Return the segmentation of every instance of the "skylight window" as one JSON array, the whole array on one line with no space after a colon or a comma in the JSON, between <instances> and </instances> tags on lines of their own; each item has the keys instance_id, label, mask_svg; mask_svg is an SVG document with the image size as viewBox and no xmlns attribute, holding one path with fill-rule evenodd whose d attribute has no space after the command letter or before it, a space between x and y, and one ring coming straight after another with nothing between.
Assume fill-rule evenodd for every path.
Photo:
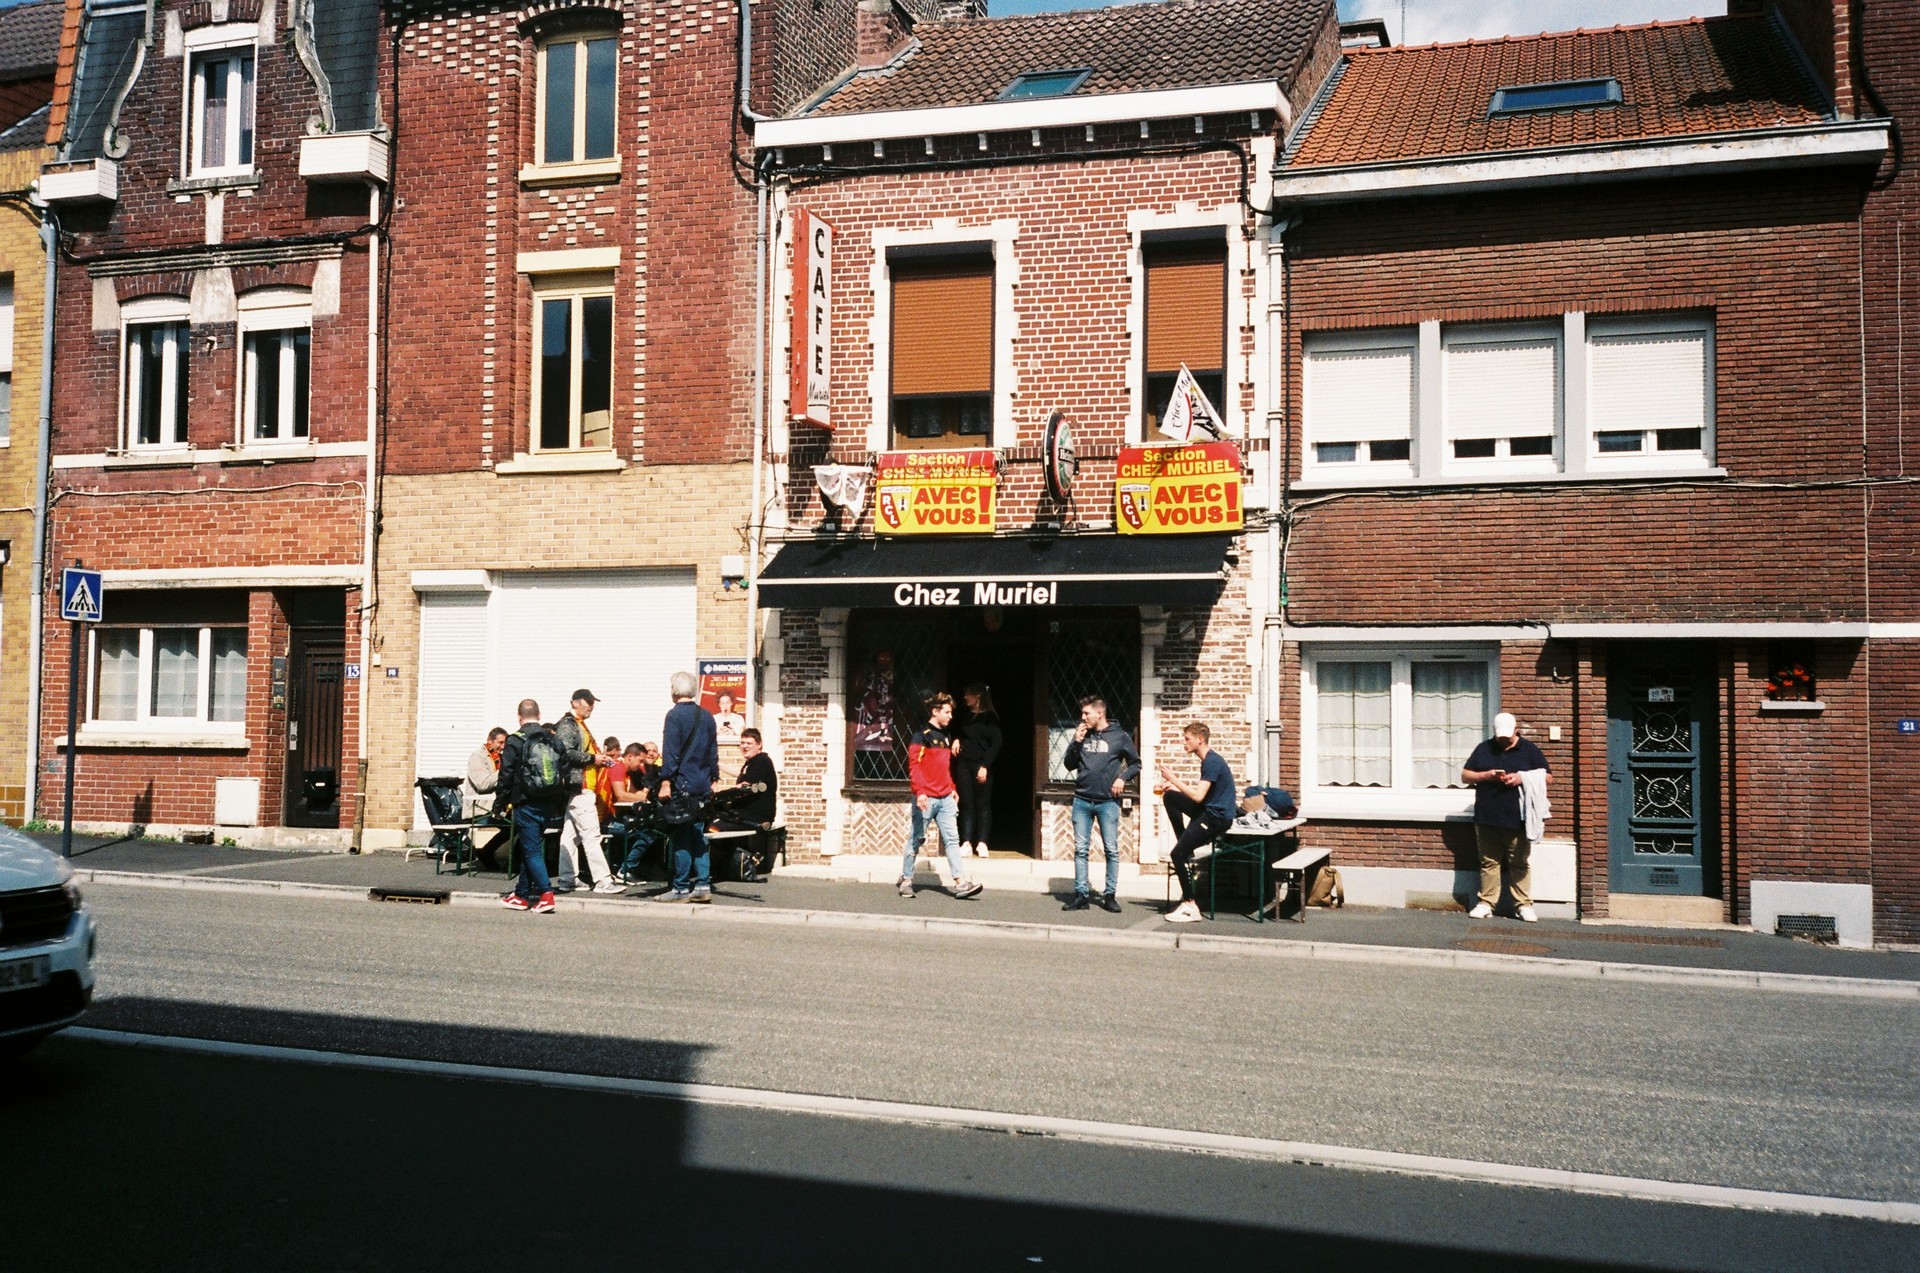
<instances>
[{"instance_id":1,"label":"skylight window","mask_svg":"<svg viewBox=\"0 0 1920 1273\"><path fill-rule=\"evenodd\" d=\"M999 96L999 100L1022 100L1048 98L1070 94L1082 84L1092 72L1090 68L1026 73L1017 76Z\"/></svg>"},{"instance_id":2,"label":"skylight window","mask_svg":"<svg viewBox=\"0 0 1920 1273\"><path fill-rule=\"evenodd\" d=\"M1490 116L1588 108L1618 104L1623 100L1618 79L1609 78L1576 80L1503 87L1494 92L1489 110Z\"/></svg>"}]
</instances>

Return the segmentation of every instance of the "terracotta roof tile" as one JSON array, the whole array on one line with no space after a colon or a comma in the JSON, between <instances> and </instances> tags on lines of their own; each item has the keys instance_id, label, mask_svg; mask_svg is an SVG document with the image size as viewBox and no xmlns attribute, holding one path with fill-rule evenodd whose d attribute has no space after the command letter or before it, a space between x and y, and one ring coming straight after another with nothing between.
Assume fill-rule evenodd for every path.
<instances>
[{"instance_id":1,"label":"terracotta roof tile","mask_svg":"<svg viewBox=\"0 0 1920 1273\"><path fill-rule=\"evenodd\" d=\"M1287 81L1306 56L1332 0L1172 0L1168 3L1127 5L1076 12L914 24L915 47L891 66L854 75L806 114L833 115L976 104L993 101L1022 73L1087 67L1093 72L1070 96L1077 97L1268 80Z\"/></svg>"},{"instance_id":2,"label":"terracotta roof tile","mask_svg":"<svg viewBox=\"0 0 1920 1273\"><path fill-rule=\"evenodd\" d=\"M1349 51L1338 83L1286 160L1289 168L1373 163L1811 124L1829 118L1830 105L1800 55L1769 17L1716 18L1463 43ZM1488 117L1492 94L1500 87L1607 77L1620 81L1620 105Z\"/></svg>"}]
</instances>

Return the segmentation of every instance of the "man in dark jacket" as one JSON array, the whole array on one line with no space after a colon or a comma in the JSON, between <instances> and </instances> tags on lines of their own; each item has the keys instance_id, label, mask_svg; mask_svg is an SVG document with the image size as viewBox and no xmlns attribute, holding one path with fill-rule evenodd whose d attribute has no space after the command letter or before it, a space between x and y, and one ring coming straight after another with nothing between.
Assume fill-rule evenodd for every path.
<instances>
[{"instance_id":1,"label":"man in dark jacket","mask_svg":"<svg viewBox=\"0 0 1920 1273\"><path fill-rule=\"evenodd\" d=\"M563 753L565 780L569 789L559 845L558 892L572 892L578 885L581 865L592 872L595 893L620 893L625 887L612 878L603 850L594 779L602 760L600 749L587 723L598 701L590 689L576 689L570 701L570 711L555 724L554 733Z\"/></svg>"},{"instance_id":2,"label":"man in dark jacket","mask_svg":"<svg viewBox=\"0 0 1920 1273\"><path fill-rule=\"evenodd\" d=\"M496 790L496 804L511 805L513 831L520 853L520 868L515 889L500 899L508 909L547 913L555 910L555 898L546 869L543 839L546 829L560 818L563 793L542 794L533 790L528 772L528 748L536 737L553 746L551 734L540 722L540 707L534 699L521 700L518 709L519 729L505 740Z\"/></svg>"},{"instance_id":3,"label":"man in dark jacket","mask_svg":"<svg viewBox=\"0 0 1920 1273\"><path fill-rule=\"evenodd\" d=\"M1072 810L1075 846L1075 894L1062 908L1069 911L1086 910L1091 903L1089 860L1092 824L1098 819L1106 862L1105 890L1099 903L1107 912L1120 913L1116 892L1119 869L1119 800L1128 782L1140 773L1141 759L1128 732L1108 720L1105 701L1096 695L1081 699L1081 722L1064 756L1064 767L1077 773Z\"/></svg>"},{"instance_id":4,"label":"man in dark jacket","mask_svg":"<svg viewBox=\"0 0 1920 1273\"><path fill-rule=\"evenodd\" d=\"M716 724L713 716L696 702L697 682L691 673L677 671L669 682L674 704L665 717L662 739L663 757L659 795L663 802L678 794L703 799L711 795L719 775ZM669 835L673 869L672 887L654 899L662 903L711 903L710 855L703 825L697 820L671 827Z\"/></svg>"}]
</instances>

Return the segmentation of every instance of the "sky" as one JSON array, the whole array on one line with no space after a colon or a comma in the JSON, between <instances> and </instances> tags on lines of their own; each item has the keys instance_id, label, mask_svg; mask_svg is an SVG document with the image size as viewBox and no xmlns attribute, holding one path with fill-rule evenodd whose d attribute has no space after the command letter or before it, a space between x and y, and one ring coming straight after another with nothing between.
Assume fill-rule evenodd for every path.
<instances>
[{"instance_id":1,"label":"sky","mask_svg":"<svg viewBox=\"0 0 1920 1273\"><path fill-rule=\"evenodd\" d=\"M1726 4L1712 0L1392 0L1338 0L1342 20L1383 18L1395 43L1423 43L1637 23L1652 20L1724 14ZM997 16L1101 7L1110 0L988 0L990 15Z\"/></svg>"}]
</instances>

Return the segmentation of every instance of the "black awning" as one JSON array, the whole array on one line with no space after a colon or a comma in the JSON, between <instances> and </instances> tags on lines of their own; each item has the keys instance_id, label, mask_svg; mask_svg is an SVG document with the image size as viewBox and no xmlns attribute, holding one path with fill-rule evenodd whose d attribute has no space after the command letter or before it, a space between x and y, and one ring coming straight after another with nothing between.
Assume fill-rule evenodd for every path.
<instances>
[{"instance_id":1,"label":"black awning","mask_svg":"<svg viewBox=\"0 0 1920 1273\"><path fill-rule=\"evenodd\" d=\"M782 546L757 580L759 603L770 608L855 607L902 609L991 606L1016 607L1171 605L1208 604L1218 598L1232 536L1130 536L1090 534L959 539L844 539L791 542Z\"/></svg>"}]
</instances>

